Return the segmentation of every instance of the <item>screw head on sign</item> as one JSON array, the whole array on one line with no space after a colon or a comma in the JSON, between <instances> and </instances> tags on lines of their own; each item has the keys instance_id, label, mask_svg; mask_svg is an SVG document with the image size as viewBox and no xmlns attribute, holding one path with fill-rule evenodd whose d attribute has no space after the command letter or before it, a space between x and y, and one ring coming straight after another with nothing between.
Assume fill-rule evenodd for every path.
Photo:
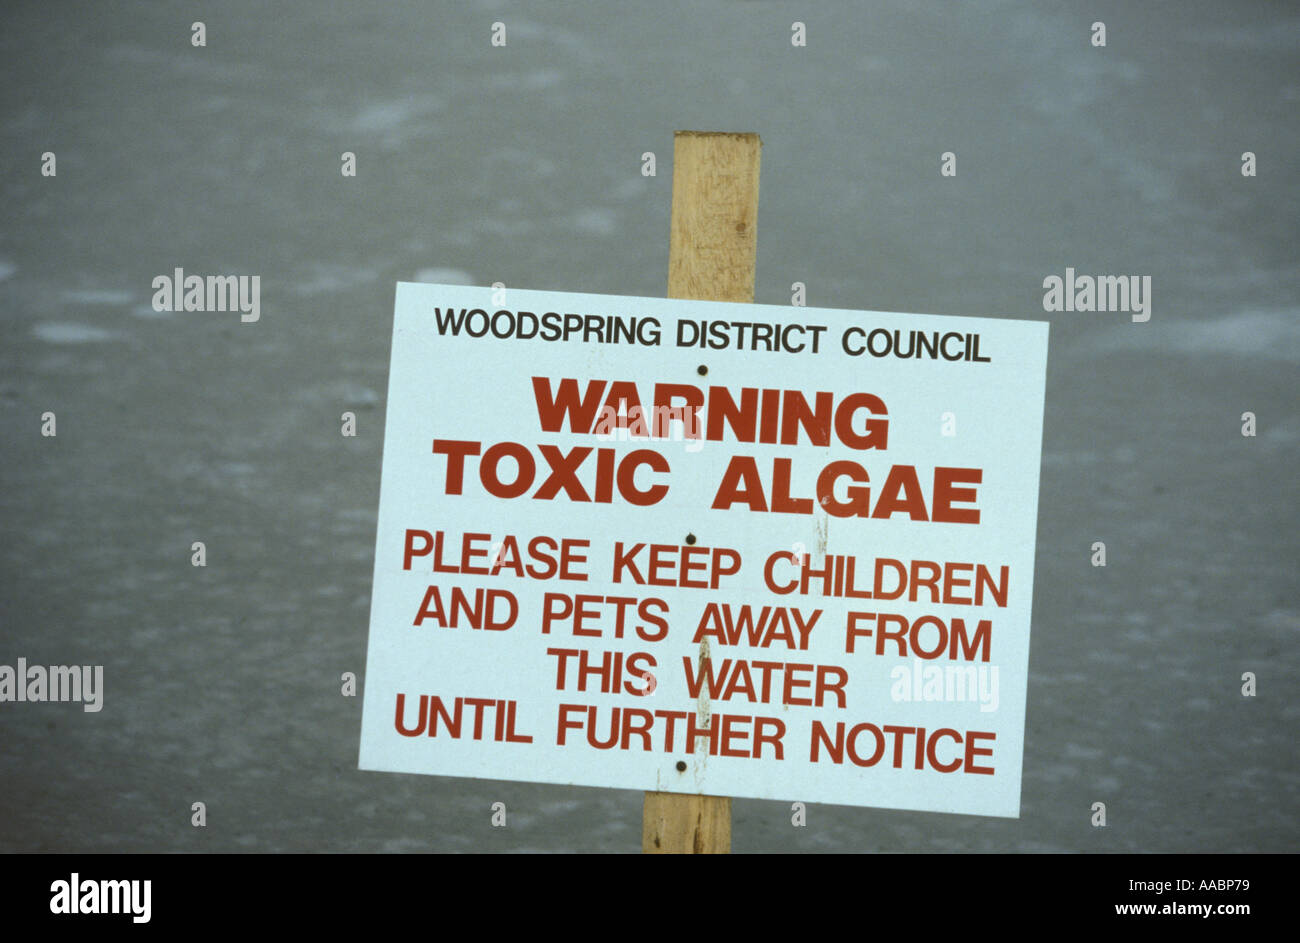
<instances>
[{"instance_id":1,"label":"screw head on sign","mask_svg":"<svg viewBox=\"0 0 1300 943\"><path fill-rule=\"evenodd\" d=\"M696 536L692 533L688 533L685 538L685 543L688 545L694 545L696 541Z\"/></svg>"},{"instance_id":2,"label":"screw head on sign","mask_svg":"<svg viewBox=\"0 0 1300 943\"><path fill-rule=\"evenodd\" d=\"M687 769L687 764L683 761L678 760L676 764L676 768L678 772L683 772Z\"/></svg>"}]
</instances>

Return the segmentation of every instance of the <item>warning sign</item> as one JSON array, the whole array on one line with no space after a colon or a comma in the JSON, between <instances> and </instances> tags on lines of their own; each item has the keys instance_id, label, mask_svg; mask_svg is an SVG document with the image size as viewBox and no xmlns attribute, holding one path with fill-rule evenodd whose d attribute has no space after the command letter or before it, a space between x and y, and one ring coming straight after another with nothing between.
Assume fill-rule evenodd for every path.
<instances>
[{"instance_id":1,"label":"warning sign","mask_svg":"<svg viewBox=\"0 0 1300 943\"><path fill-rule=\"evenodd\" d=\"M397 286L360 754L363 769L1006 816L1018 816L1048 325L1038 322L754 305L401 283Z\"/></svg>"}]
</instances>

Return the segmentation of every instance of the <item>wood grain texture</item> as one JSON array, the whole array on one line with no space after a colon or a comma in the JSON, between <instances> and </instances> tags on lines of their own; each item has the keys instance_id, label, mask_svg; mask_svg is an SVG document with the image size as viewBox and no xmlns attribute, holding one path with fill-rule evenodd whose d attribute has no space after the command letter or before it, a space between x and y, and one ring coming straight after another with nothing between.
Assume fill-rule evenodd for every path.
<instances>
[{"instance_id":1,"label":"wood grain texture","mask_svg":"<svg viewBox=\"0 0 1300 943\"><path fill-rule=\"evenodd\" d=\"M680 131L675 134L668 287L668 297L703 300L752 303L754 298L756 238L761 142L757 134L716 133ZM725 797L646 792L643 809L643 853L729 853L731 844L731 798Z\"/></svg>"},{"instance_id":2,"label":"wood grain texture","mask_svg":"<svg viewBox=\"0 0 1300 943\"><path fill-rule=\"evenodd\" d=\"M699 796L657 792L647 792L644 797L643 812L643 852L654 854L696 854L707 853L726 854L730 852L731 840L731 801L730 797Z\"/></svg>"},{"instance_id":3,"label":"wood grain texture","mask_svg":"<svg viewBox=\"0 0 1300 943\"><path fill-rule=\"evenodd\" d=\"M668 297L732 302L753 303L754 291L761 141L757 134L710 133L680 131L675 134L672 206L671 210Z\"/></svg>"}]
</instances>

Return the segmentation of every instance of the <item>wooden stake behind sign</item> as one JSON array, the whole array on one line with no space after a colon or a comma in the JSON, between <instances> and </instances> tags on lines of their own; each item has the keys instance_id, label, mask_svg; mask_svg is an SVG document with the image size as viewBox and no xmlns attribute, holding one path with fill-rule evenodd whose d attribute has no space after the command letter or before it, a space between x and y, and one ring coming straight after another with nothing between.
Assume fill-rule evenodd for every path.
<instances>
[{"instance_id":1,"label":"wooden stake behind sign","mask_svg":"<svg viewBox=\"0 0 1300 943\"><path fill-rule=\"evenodd\" d=\"M670 233L668 297L729 302L754 303L756 232L761 142L757 134L678 131L674 140L674 167ZM646 792L643 810L643 853L729 853L731 840L731 798ZM696 535L707 542L709 534Z\"/></svg>"}]
</instances>

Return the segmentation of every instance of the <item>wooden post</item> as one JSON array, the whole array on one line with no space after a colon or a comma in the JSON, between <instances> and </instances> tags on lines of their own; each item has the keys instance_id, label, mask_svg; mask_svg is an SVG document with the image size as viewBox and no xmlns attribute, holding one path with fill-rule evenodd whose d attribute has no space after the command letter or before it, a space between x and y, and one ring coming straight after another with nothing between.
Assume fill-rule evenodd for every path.
<instances>
[{"instance_id":1,"label":"wooden post","mask_svg":"<svg viewBox=\"0 0 1300 943\"><path fill-rule=\"evenodd\" d=\"M754 303L756 237L761 141L757 134L678 131L674 139L674 165L670 233L668 297L731 302ZM647 791L643 808L643 853L729 853L731 841L731 798Z\"/></svg>"}]
</instances>

